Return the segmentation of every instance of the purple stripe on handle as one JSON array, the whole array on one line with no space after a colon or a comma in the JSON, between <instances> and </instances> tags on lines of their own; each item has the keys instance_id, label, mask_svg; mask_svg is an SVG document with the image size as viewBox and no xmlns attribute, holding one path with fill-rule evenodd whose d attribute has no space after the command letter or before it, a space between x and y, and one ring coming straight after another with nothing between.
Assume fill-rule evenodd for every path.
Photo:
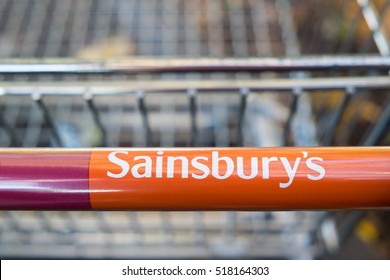
<instances>
[{"instance_id":1,"label":"purple stripe on handle","mask_svg":"<svg viewBox=\"0 0 390 280\"><path fill-rule=\"evenodd\" d=\"M0 210L86 210L91 209L89 197L89 189L88 185L89 175L88 171L89 165L90 152L84 151L64 151L58 152L50 150L37 152L31 151L3 151L0 152Z\"/></svg>"}]
</instances>

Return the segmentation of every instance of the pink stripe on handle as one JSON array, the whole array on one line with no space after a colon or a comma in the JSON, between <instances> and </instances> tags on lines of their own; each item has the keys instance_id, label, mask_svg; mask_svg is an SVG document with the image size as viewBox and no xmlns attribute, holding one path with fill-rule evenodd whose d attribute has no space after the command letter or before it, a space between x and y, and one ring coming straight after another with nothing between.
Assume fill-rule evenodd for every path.
<instances>
[{"instance_id":1,"label":"pink stripe on handle","mask_svg":"<svg viewBox=\"0 0 390 280\"><path fill-rule=\"evenodd\" d=\"M50 150L46 153L38 152L31 150L14 151L10 150L5 152L0 152L0 209L3 210L68 210L87 210L91 209L88 190L88 171L90 152L84 151L63 151Z\"/></svg>"}]
</instances>

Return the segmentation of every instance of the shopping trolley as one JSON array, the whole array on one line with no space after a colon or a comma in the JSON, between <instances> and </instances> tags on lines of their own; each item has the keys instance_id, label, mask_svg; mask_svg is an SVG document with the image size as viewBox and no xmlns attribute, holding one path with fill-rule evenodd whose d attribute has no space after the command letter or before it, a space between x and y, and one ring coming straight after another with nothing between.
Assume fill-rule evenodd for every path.
<instances>
[{"instance_id":1,"label":"shopping trolley","mask_svg":"<svg viewBox=\"0 0 390 280\"><path fill-rule=\"evenodd\" d=\"M3 210L52 210L48 211L1 211L0 256L11 258L319 258L337 252L358 221L365 215L363 211L317 211L322 210L359 210L389 207L389 129L389 56L388 1L284 1L95 1L9 1L0 1L1 109L1 146L8 147L0 150L2 175L0 206ZM323 174L330 170L335 174L328 178ZM112 212L90 210L126 210Z\"/></svg>"}]
</instances>

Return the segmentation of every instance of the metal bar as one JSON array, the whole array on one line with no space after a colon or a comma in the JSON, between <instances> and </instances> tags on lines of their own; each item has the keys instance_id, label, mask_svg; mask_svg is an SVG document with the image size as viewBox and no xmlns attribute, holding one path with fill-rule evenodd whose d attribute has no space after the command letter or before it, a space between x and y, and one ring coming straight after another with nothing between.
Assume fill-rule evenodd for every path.
<instances>
[{"instance_id":1,"label":"metal bar","mask_svg":"<svg viewBox=\"0 0 390 280\"><path fill-rule=\"evenodd\" d=\"M341 119L346 108L350 102L351 99L355 92L355 88L348 88L342 100L333 115L328 128L325 135L324 136L324 140L323 138L322 143L324 146L328 146L332 144L333 138L337 127Z\"/></svg>"},{"instance_id":2,"label":"metal bar","mask_svg":"<svg viewBox=\"0 0 390 280\"><path fill-rule=\"evenodd\" d=\"M314 145L318 143L315 128L315 124L311 114L311 104L307 97L300 95L300 99L293 97L296 104L292 103L294 111L290 110L290 114L284 134L284 144L288 146L290 138L290 133L293 117L295 115L297 125L294 128L294 145ZM285 52L288 57L300 57L301 53L300 48L300 44L297 36L291 3L287 0L279 0L274 3L278 8L278 19L280 23L284 44ZM311 74L300 71L293 71L288 74L292 79L301 78L309 78ZM310 50L313 43L313 38L309 42L305 42L306 45L306 49Z\"/></svg>"},{"instance_id":3,"label":"metal bar","mask_svg":"<svg viewBox=\"0 0 390 280\"><path fill-rule=\"evenodd\" d=\"M244 140L243 142L244 130L245 114L247 106L247 98L249 94L249 89L247 88L242 88L240 91L240 101L239 110L238 121L237 140L237 146L243 146Z\"/></svg>"},{"instance_id":4,"label":"metal bar","mask_svg":"<svg viewBox=\"0 0 390 280\"><path fill-rule=\"evenodd\" d=\"M43 114L35 103L31 103L30 100L23 100L22 98L20 105L22 108L26 104L28 107L28 114L24 131L22 132L22 136L21 138L23 147L36 147L39 145L41 132L44 125ZM31 98L31 94L27 97Z\"/></svg>"},{"instance_id":5,"label":"metal bar","mask_svg":"<svg viewBox=\"0 0 390 280\"><path fill-rule=\"evenodd\" d=\"M136 92L136 95L138 99L138 107L141 115L142 121L145 137L146 146L149 147L152 145L151 133L148 116L144 100L145 99L145 95L144 91L140 91L140 90Z\"/></svg>"},{"instance_id":6,"label":"metal bar","mask_svg":"<svg viewBox=\"0 0 390 280\"><path fill-rule=\"evenodd\" d=\"M55 8L53 11L53 15L52 19L51 26L55 26L55 28L49 28L47 32L48 33L47 38L46 48L44 53L42 54L46 57L55 57L61 55L61 50L63 41L66 35L67 30L67 26L72 9L71 7L72 1L57 1L55 4Z\"/></svg>"},{"instance_id":7,"label":"metal bar","mask_svg":"<svg viewBox=\"0 0 390 280\"><path fill-rule=\"evenodd\" d=\"M87 90L84 96L84 98L87 104L87 106L92 116L95 123L99 129L101 133L102 143L103 146L107 146L107 134L102 122L99 116L99 113L93 101L93 95L89 92L91 91Z\"/></svg>"},{"instance_id":8,"label":"metal bar","mask_svg":"<svg viewBox=\"0 0 390 280\"><path fill-rule=\"evenodd\" d=\"M1 1L0 4L0 11L2 11L0 17L0 33L2 33L6 30L8 22L11 17L10 15L10 11L12 10L13 1L11 0L7 0L5 1ZM8 56L8 53L7 55L3 49L3 56ZM1 46L1 42L0 44Z\"/></svg>"},{"instance_id":9,"label":"metal bar","mask_svg":"<svg viewBox=\"0 0 390 280\"><path fill-rule=\"evenodd\" d=\"M248 36L245 24L245 17L248 15L245 15L244 11L241 6L237 5L237 1L226 1L227 14L227 18L229 37L231 40L232 56L239 57L246 57L248 54Z\"/></svg>"},{"instance_id":10,"label":"metal bar","mask_svg":"<svg viewBox=\"0 0 390 280\"><path fill-rule=\"evenodd\" d=\"M299 43L296 32L296 29L294 25L294 21L292 15L292 9L290 1L284 0L278 0L274 2L277 7L279 15L278 18L282 31L282 38L285 46L285 50L286 56L291 57L296 57L300 55L300 48Z\"/></svg>"},{"instance_id":11,"label":"metal bar","mask_svg":"<svg viewBox=\"0 0 390 280\"><path fill-rule=\"evenodd\" d=\"M13 98L7 102L5 102L2 108L2 115L3 120L12 130L12 131L15 135L18 141L16 141L15 146L22 146L22 143L21 136L17 131L17 121L20 114L26 112L25 110L22 110L23 105L23 101L19 98Z\"/></svg>"},{"instance_id":12,"label":"metal bar","mask_svg":"<svg viewBox=\"0 0 390 280\"><path fill-rule=\"evenodd\" d=\"M366 21L368 26L372 33L373 38L379 51L382 56L390 56L390 46L389 39L387 38L385 30L381 27L380 22L381 22L370 0L356 0L362 9L362 13Z\"/></svg>"},{"instance_id":13,"label":"metal bar","mask_svg":"<svg viewBox=\"0 0 390 280\"><path fill-rule=\"evenodd\" d=\"M301 88L297 88L292 91L292 100L290 104L290 109L288 119L287 119L284 131L284 144L285 146L289 145L289 140L292 122L296 112L298 105L298 99L301 93L302 93L302 89Z\"/></svg>"},{"instance_id":14,"label":"metal bar","mask_svg":"<svg viewBox=\"0 0 390 280\"><path fill-rule=\"evenodd\" d=\"M54 56L59 57L65 57L69 54L69 50L71 46L72 40L71 40L73 32L72 33L73 27L73 23L74 25L77 21L79 17L75 17L76 5L78 4L73 4L72 6L71 2L68 10L66 19L64 23L64 30L63 30L61 39L58 44L59 44L58 51L57 55Z\"/></svg>"},{"instance_id":15,"label":"metal bar","mask_svg":"<svg viewBox=\"0 0 390 280\"><path fill-rule=\"evenodd\" d=\"M43 103L41 94L37 92L32 93L32 98L36 103L41 111L43 115L44 121L46 124L52 137L51 141L52 140L55 147L61 147L62 143L57 130L50 114L47 108L44 103Z\"/></svg>"},{"instance_id":16,"label":"metal bar","mask_svg":"<svg viewBox=\"0 0 390 280\"><path fill-rule=\"evenodd\" d=\"M381 138L385 133L389 131L390 123L390 97L388 97L387 100L385 107L381 115L372 128L367 136L362 139L364 139L362 143L360 143L364 146L371 146L376 145Z\"/></svg>"},{"instance_id":17,"label":"metal bar","mask_svg":"<svg viewBox=\"0 0 390 280\"><path fill-rule=\"evenodd\" d=\"M162 147L173 147L175 144L175 134L176 124L175 124L177 120L175 116L176 115L171 112L175 112L175 108L176 108L175 104L172 104L172 98L164 98L161 102L161 112L160 110L161 116L159 122L160 123L159 128L159 141L158 145ZM186 126L186 124L183 125Z\"/></svg>"},{"instance_id":18,"label":"metal bar","mask_svg":"<svg viewBox=\"0 0 390 280\"><path fill-rule=\"evenodd\" d=\"M108 114L107 123L111 124L106 129L106 144L109 146L120 146L121 138L121 132L124 126L124 117L123 119L124 111L124 102L121 102L117 103L113 103L109 105L108 110Z\"/></svg>"},{"instance_id":19,"label":"metal bar","mask_svg":"<svg viewBox=\"0 0 390 280\"><path fill-rule=\"evenodd\" d=\"M381 6L378 17L378 26L380 27L382 24L385 18L386 14L387 11L390 6L390 1L387 1ZM359 52L363 53L367 53L369 51L371 42L372 36L369 36L362 45L362 46ZM375 41L374 42L375 44Z\"/></svg>"},{"instance_id":20,"label":"metal bar","mask_svg":"<svg viewBox=\"0 0 390 280\"><path fill-rule=\"evenodd\" d=\"M105 95L128 94L131 92L135 92L141 89L145 92L152 93L169 93L186 92L190 88L196 88L198 92L217 92L238 91L242 88L247 88L252 91L292 91L296 88L301 88L302 91L333 90L350 88L361 89L381 89L390 87L390 76L379 76L377 77L342 77L320 78L284 79L241 80L195 80L131 81L120 82L116 81L68 81L32 82L28 81L0 82L0 90L3 95L30 95L34 90L38 89L41 95L83 95L87 86L93 95Z\"/></svg>"},{"instance_id":21,"label":"metal bar","mask_svg":"<svg viewBox=\"0 0 390 280\"><path fill-rule=\"evenodd\" d=\"M91 12L93 9L93 5L92 1L88 0L82 1L75 1L72 6L73 9L72 20L69 27L70 31L69 36L69 44L66 51L66 55L72 55L82 50L86 43L87 38L88 34L88 28L87 30L89 20L91 16Z\"/></svg>"},{"instance_id":22,"label":"metal bar","mask_svg":"<svg viewBox=\"0 0 390 280\"><path fill-rule=\"evenodd\" d=\"M43 29L48 28L42 24L45 21L47 14L46 15L48 1L40 1L36 3L33 1L29 1L24 12L23 19L18 26L19 26L19 34L23 34L21 41L17 42L14 49L12 56L15 57L33 57L36 53L37 49L39 45L39 41L40 35ZM20 14L16 13L14 15L15 19L16 18L20 17ZM17 1L20 2L28 2L26 1Z\"/></svg>"},{"instance_id":23,"label":"metal bar","mask_svg":"<svg viewBox=\"0 0 390 280\"><path fill-rule=\"evenodd\" d=\"M35 19L31 15L31 11L34 11L35 7L33 4L33 1L16 1L18 2L13 1L14 5L10 12L10 17L8 25L9 26L9 30L11 34L13 40L11 40L12 44L12 51L7 55L14 57L20 56L20 50L27 45L33 50L31 41L27 40L29 36L29 32L26 31L33 26L32 21ZM25 34L17 44L17 39L21 34ZM35 20L39 20L43 17L38 17Z\"/></svg>"},{"instance_id":24,"label":"metal bar","mask_svg":"<svg viewBox=\"0 0 390 280\"><path fill-rule=\"evenodd\" d=\"M390 57L373 56L305 56L296 58L227 58L223 59L213 58L201 58L197 59L177 58L168 59L160 58L135 58L120 60L110 60L99 62L86 62L78 60L66 59L47 60L43 59L27 59L23 60L17 59L4 59L0 60L0 74L4 75L15 74L105 74L128 73L169 72L190 72L197 71L201 72L218 71L289 71L312 70L366 70L381 69L386 70L390 69Z\"/></svg>"},{"instance_id":25,"label":"metal bar","mask_svg":"<svg viewBox=\"0 0 390 280\"><path fill-rule=\"evenodd\" d=\"M226 104L223 103L221 98L217 96L213 96L211 104L212 104L211 108L212 120L213 118L212 126L212 130L214 141L213 146L220 147L227 147L231 145L230 139L229 126L229 110Z\"/></svg>"},{"instance_id":26,"label":"metal bar","mask_svg":"<svg viewBox=\"0 0 390 280\"><path fill-rule=\"evenodd\" d=\"M0 108L1 115L0 113L0 126L8 135L10 139L10 145L11 147L15 147L20 146L21 142L19 138L15 132L14 128L12 128L10 124L5 120L2 105Z\"/></svg>"},{"instance_id":27,"label":"metal bar","mask_svg":"<svg viewBox=\"0 0 390 280\"><path fill-rule=\"evenodd\" d=\"M197 112L196 103L196 99L197 91L194 89L189 89L187 93L188 93L189 98L190 102L190 107L191 125L191 135L190 146L197 146L197 131L196 116Z\"/></svg>"},{"instance_id":28,"label":"metal bar","mask_svg":"<svg viewBox=\"0 0 390 280\"><path fill-rule=\"evenodd\" d=\"M47 51L46 50L50 33L50 26L55 23L53 23L53 15L54 17L53 9L55 8L56 2L57 1L51 0L50 0L45 8L47 8L43 11L39 11L42 13L42 21L41 28L37 30L39 30L36 42L36 48L33 54L31 54L35 57L44 57Z\"/></svg>"},{"instance_id":29,"label":"metal bar","mask_svg":"<svg viewBox=\"0 0 390 280\"><path fill-rule=\"evenodd\" d=\"M294 133L293 135L294 145L299 146L319 146L318 136L318 132L319 128L313 116L313 111L311 102L309 96L308 92L304 92L306 93L301 94L298 101L297 108L295 116L295 120L293 124Z\"/></svg>"},{"instance_id":30,"label":"metal bar","mask_svg":"<svg viewBox=\"0 0 390 280\"><path fill-rule=\"evenodd\" d=\"M266 7L266 3L263 1L253 0L249 0L249 4L251 8L250 10L250 14L252 22L255 42L256 54L258 56L268 56L272 55L272 50L271 41L268 39L270 36L269 20L268 17L270 17Z\"/></svg>"},{"instance_id":31,"label":"metal bar","mask_svg":"<svg viewBox=\"0 0 390 280\"><path fill-rule=\"evenodd\" d=\"M95 41L97 28L96 28L98 17L97 12L99 4L99 1L93 0L91 0L89 8L87 11L88 19L85 26L86 30L85 36L84 39L84 44L86 45L90 42L91 42Z\"/></svg>"}]
</instances>

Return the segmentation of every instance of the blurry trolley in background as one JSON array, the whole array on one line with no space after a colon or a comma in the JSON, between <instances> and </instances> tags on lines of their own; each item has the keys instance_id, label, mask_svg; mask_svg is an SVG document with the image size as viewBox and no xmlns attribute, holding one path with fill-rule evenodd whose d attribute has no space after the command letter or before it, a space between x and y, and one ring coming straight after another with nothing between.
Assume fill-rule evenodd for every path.
<instances>
[{"instance_id":1,"label":"blurry trolley in background","mask_svg":"<svg viewBox=\"0 0 390 280\"><path fill-rule=\"evenodd\" d=\"M56 147L63 148L96 147L184 147L362 146L389 145L390 98L389 59L390 1L378 1L220 0L216 1L66 0L0 0L0 92L1 126L0 143L2 147ZM282 212L132 212L2 211L0 215L0 257L5 258L319 258L337 251L364 212Z\"/></svg>"}]
</instances>

